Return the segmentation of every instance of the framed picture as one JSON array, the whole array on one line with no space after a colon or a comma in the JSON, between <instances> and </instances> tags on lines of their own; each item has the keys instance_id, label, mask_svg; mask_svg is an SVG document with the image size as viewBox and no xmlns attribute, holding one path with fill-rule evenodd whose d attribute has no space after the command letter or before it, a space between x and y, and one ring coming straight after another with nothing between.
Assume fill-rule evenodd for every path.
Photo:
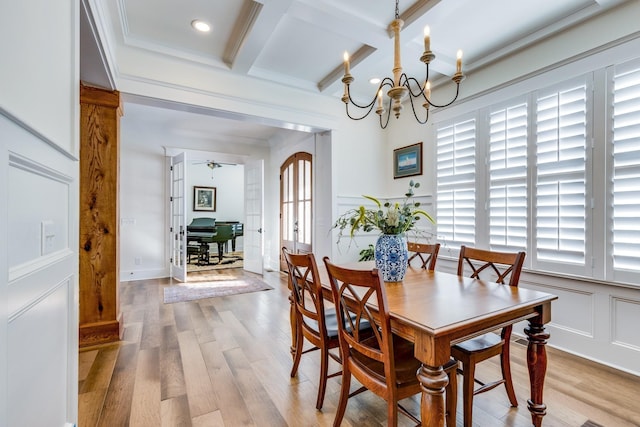
<instances>
[{"instance_id":1,"label":"framed picture","mask_svg":"<svg viewBox=\"0 0 640 427\"><path fill-rule=\"evenodd\" d=\"M216 212L216 187L202 187L194 186L194 204L193 211L205 211Z\"/></svg>"},{"instance_id":2,"label":"framed picture","mask_svg":"<svg viewBox=\"0 0 640 427\"><path fill-rule=\"evenodd\" d=\"M422 142L420 142L415 144L400 148L394 150L394 179L417 175L422 175Z\"/></svg>"}]
</instances>

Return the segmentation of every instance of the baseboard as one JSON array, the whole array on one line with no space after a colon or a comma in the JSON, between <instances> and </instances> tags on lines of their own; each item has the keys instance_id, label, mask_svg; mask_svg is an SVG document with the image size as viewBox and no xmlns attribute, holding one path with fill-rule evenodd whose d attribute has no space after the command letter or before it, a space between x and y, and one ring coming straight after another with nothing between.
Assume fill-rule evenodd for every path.
<instances>
[{"instance_id":1,"label":"baseboard","mask_svg":"<svg viewBox=\"0 0 640 427\"><path fill-rule=\"evenodd\" d=\"M162 278L169 277L171 272L166 268L162 268L158 269L142 270L120 271L120 281L125 282L139 280L157 279Z\"/></svg>"},{"instance_id":2,"label":"baseboard","mask_svg":"<svg viewBox=\"0 0 640 427\"><path fill-rule=\"evenodd\" d=\"M116 320L80 325L79 332L79 348L119 341L122 337L121 318L120 321Z\"/></svg>"}]
</instances>

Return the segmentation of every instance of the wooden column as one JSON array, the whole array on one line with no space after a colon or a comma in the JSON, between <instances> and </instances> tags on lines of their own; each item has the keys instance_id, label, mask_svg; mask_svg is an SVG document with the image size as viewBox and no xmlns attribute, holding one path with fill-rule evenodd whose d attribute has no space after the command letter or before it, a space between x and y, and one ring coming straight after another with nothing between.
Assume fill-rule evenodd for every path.
<instances>
[{"instance_id":1,"label":"wooden column","mask_svg":"<svg viewBox=\"0 0 640 427\"><path fill-rule=\"evenodd\" d=\"M121 338L122 326L118 295L119 281L119 209L118 198L119 176L119 122L121 113L119 92L100 89L81 85L80 92L81 113L80 124L80 172L79 217L80 221L79 280L79 321L80 325L79 338L80 347L116 341Z\"/></svg>"}]
</instances>

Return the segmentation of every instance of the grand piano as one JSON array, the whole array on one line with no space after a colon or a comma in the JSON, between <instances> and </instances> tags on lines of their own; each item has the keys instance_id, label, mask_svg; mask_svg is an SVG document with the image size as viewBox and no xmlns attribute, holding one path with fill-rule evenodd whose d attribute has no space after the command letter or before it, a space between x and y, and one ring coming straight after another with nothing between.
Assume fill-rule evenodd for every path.
<instances>
[{"instance_id":1,"label":"grand piano","mask_svg":"<svg viewBox=\"0 0 640 427\"><path fill-rule=\"evenodd\" d=\"M236 238L242 236L243 236L243 223L236 221L218 221L215 225L232 225L232 236L231 240L232 248L232 252L235 252L236 248Z\"/></svg>"},{"instance_id":2,"label":"grand piano","mask_svg":"<svg viewBox=\"0 0 640 427\"><path fill-rule=\"evenodd\" d=\"M209 264L209 244L213 242L213 238L216 234L215 218L199 217L201 218L193 218L191 222L187 227L187 252L188 262L191 262L191 256L197 255L197 263L200 265Z\"/></svg>"},{"instance_id":3,"label":"grand piano","mask_svg":"<svg viewBox=\"0 0 640 427\"><path fill-rule=\"evenodd\" d=\"M218 263L222 260L224 251L227 247L228 241L232 241L232 250L235 251L236 243L236 238L243 235L243 224L236 221L218 222L213 218L202 217L198 218L193 218L192 222L187 226L187 247L189 262L192 255L197 255L199 265L210 263L209 244L216 243L218 247Z\"/></svg>"}]
</instances>

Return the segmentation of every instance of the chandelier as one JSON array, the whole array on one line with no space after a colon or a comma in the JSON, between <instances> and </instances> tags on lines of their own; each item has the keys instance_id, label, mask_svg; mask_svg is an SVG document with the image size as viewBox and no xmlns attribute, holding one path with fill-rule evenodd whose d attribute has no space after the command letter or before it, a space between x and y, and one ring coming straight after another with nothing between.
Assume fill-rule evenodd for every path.
<instances>
[{"instance_id":1,"label":"chandelier","mask_svg":"<svg viewBox=\"0 0 640 427\"><path fill-rule=\"evenodd\" d=\"M351 98L350 85L354 80L350 73L350 67L348 53L344 53L344 67L345 73L342 79L344 86L344 93L341 99L345 104L347 116L353 120L361 120L368 116L378 101L375 112L379 115L381 129L386 129L392 109L398 119L403 108L402 104L408 96L415 119L422 125L428 122L430 106L437 107L445 107L451 104L458 98L460 83L465 77L462 73L462 50L457 51L456 72L451 79L457 84L454 98L449 102L441 105L433 103L431 99L431 91L429 79L429 64L436 58L430 48L430 40L429 27L425 27L424 36L424 46L425 50L420 59L426 66L426 75L423 87L416 78L408 76L402 72L400 45L400 31L405 22L399 18L398 0L395 1L395 19L391 22L390 27L394 35L394 59L393 78L387 77L382 79L371 102L366 105L360 105ZM423 120L419 117L413 102L424 102L422 106L425 110L425 115ZM364 114L358 117L352 116L349 111L349 103L361 110L365 110ZM383 103L383 89L387 88L388 101L386 110ZM386 120L382 120L386 111Z\"/></svg>"}]
</instances>

